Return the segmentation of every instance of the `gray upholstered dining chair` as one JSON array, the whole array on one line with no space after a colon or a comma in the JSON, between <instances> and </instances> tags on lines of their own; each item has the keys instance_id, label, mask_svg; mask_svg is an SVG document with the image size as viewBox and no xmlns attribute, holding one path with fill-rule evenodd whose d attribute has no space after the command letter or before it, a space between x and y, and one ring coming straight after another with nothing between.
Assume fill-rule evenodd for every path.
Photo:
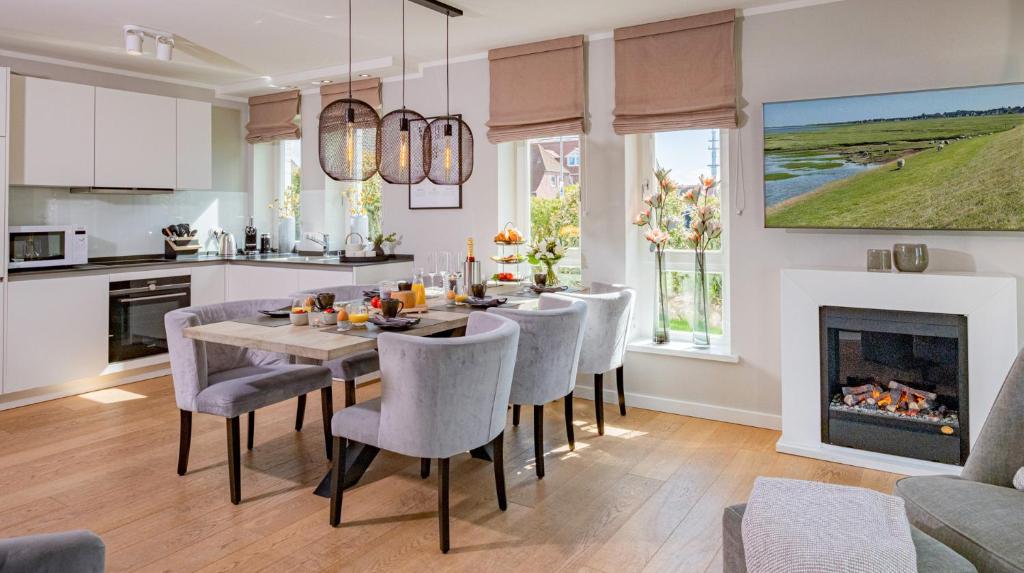
<instances>
[{"instance_id":1,"label":"gray upholstered dining chair","mask_svg":"<svg viewBox=\"0 0 1024 573\"><path fill-rule=\"evenodd\" d=\"M503 462L503 439L520 329L516 323L503 317L483 312L474 312L469 317L465 337L431 338L383 332L377 339L381 360L381 396L344 409L335 414L332 422L334 461L331 477L330 525L339 526L341 519L347 440L413 457L438 460L438 499L440 546L443 553L449 551L449 463L450 457L492 443L494 470L499 507L503 511L507 508Z\"/></svg>"},{"instance_id":2,"label":"gray upholstered dining chair","mask_svg":"<svg viewBox=\"0 0 1024 573\"><path fill-rule=\"evenodd\" d=\"M333 377L342 380L345 386L345 406L350 406L356 403L356 378L380 370L377 350L368 350L325 363L324 365L330 369ZM363 292L378 288L373 283L363 285L351 285L328 287L295 292L290 296L294 299L326 292L334 294L337 302L361 301L364 297ZM302 413L305 407L305 396L300 396L298 405L296 429L301 429Z\"/></svg>"},{"instance_id":3,"label":"gray upholstered dining chair","mask_svg":"<svg viewBox=\"0 0 1024 573\"><path fill-rule=\"evenodd\" d=\"M579 372L583 374L592 374L594 378L594 397L599 436L604 434L603 389L603 373L616 369L618 400L620 415L626 416L623 362L632 315L635 297L635 291L630 286L593 282L590 294L566 293L562 295L580 299L587 303L588 311L584 339L579 361Z\"/></svg>"},{"instance_id":4,"label":"gray upholstered dining chair","mask_svg":"<svg viewBox=\"0 0 1024 573\"><path fill-rule=\"evenodd\" d=\"M229 480L231 501L235 504L241 503L239 416L249 413L249 446L251 450L255 410L320 389L325 421L324 425L327 455L331 456L329 420L333 411L331 371L326 367L295 364L287 355L198 341L184 337L183 332L186 328L206 324L256 316L260 310L280 308L290 304L290 299L258 299L184 308L167 313L164 318L167 335L176 401L180 411L180 434L178 475L186 474L191 438L192 413L204 413L225 417L227 424Z\"/></svg>"},{"instance_id":5,"label":"gray upholstered dining chair","mask_svg":"<svg viewBox=\"0 0 1024 573\"><path fill-rule=\"evenodd\" d=\"M105 545L99 536L89 530L70 531L0 539L0 570L4 573L102 573L105 569Z\"/></svg>"},{"instance_id":6,"label":"gray upholstered dining chair","mask_svg":"<svg viewBox=\"0 0 1024 573\"><path fill-rule=\"evenodd\" d=\"M588 306L579 300L545 294L540 297L537 311L507 308L490 308L488 312L506 317L517 322L521 328L510 400L513 407L513 425L518 426L521 405L533 405L535 471L538 478L544 478L543 417L544 404L563 398L566 432L570 450L575 450L573 419L573 395Z\"/></svg>"}]
</instances>

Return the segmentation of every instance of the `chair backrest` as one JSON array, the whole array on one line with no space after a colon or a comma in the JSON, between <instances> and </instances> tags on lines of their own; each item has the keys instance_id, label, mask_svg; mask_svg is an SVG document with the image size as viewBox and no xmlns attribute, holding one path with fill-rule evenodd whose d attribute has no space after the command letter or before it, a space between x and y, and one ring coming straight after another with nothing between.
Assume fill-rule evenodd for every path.
<instances>
[{"instance_id":1,"label":"chair backrest","mask_svg":"<svg viewBox=\"0 0 1024 573\"><path fill-rule=\"evenodd\" d=\"M379 440L381 448L408 456L426 458L446 458L488 443L504 430L520 327L510 319L482 312L473 312L469 318L465 337L429 338L383 332L378 338L382 378Z\"/></svg>"},{"instance_id":2,"label":"chair backrest","mask_svg":"<svg viewBox=\"0 0 1024 573\"><path fill-rule=\"evenodd\" d=\"M574 389L588 306L583 301L542 295L537 310L524 310L509 308L490 308L488 312L506 317L517 322L520 330L515 370L510 398L511 404L526 405L542 405L565 396Z\"/></svg>"},{"instance_id":3,"label":"chair backrest","mask_svg":"<svg viewBox=\"0 0 1024 573\"><path fill-rule=\"evenodd\" d=\"M231 302L202 306L195 306L168 312L164 316L176 401L179 408L194 412L196 396L209 385L208 376L219 372L245 366L285 363L291 359L286 355L212 343L206 343L184 337L183 331L190 327L242 318L258 316L258 311L281 308L290 304L290 299L258 299Z\"/></svg>"},{"instance_id":4,"label":"chair backrest","mask_svg":"<svg viewBox=\"0 0 1024 573\"><path fill-rule=\"evenodd\" d=\"M616 368L622 364L628 337L635 297L635 290L626 286L595 282L592 286L592 294L566 293L560 295L582 300L588 305L588 311L584 339L579 362L579 372L585 374L603 373Z\"/></svg>"},{"instance_id":5,"label":"chair backrest","mask_svg":"<svg viewBox=\"0 0 1024 573\"><path fill-rule=\"evenodd\" d=\"M969 480L1007 487L1013 487L1013 476L1024 464L1024 351L1022 351L1012 365L992 408L970 453L961 476Z\"/></svg>"},{"instance_id":6,"label":"chair backrest","mask_svg":"<svg viewBox=\"0 0 1024 573\"><path fill-rule=\"evenodd\" d=\"M325 287L300 291L295 292L289 295L293 299L317 294L327 292L334 294L336 298L336 302L362 301L364 297L364 291L368 291L379 287L375 284L366 284L362 285L349 285Z\"/></svg>"}]
</instances>

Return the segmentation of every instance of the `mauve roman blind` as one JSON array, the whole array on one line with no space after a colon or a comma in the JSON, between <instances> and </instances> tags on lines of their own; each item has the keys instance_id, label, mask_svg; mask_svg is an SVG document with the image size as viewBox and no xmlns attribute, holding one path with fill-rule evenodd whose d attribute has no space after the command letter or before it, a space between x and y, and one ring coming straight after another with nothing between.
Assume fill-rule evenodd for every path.
<instances>
[{"instance_id":1,"label":"mauve roman blind","mask_svg":"<svg viewBox=\"0 0 1024 573\"><path fill-rule=\"evenodd\" d=\"M368 78L352 81L352 99L363 101L375 109L381 109L381 82L379 78ZM345 81L337 84L324 85L320 86L321 110L331 103L338 100L348 98L349 88L349 82Z\"/></svg>"},{"instance_id":2,"label":"mauve roman blind","mask_svg":"<svg viewBox=\"0 0 1024 573\"><path fill-rule=\"evenodd\" d=\"M614 33L615 45L615 88L614 131L619 134L645 133L694 128L734 128L737 124L734 51L735 10L725 10L696 16L616 29Z\"/></svg>"},{"instance_id":3,"label":"mauve roman blind","mask_svg":"<svg viewBox=\"0 0 1024 573\"><path fill-rule=\"evenodd\" d=\"M487 123L489 142L496 143L540 137L581 134L585 131L585 87L583 35L490 50L488 55L490 67L490 117Z\"/></svg>"},{"instance_id":4,"label":"mauve roman blind","mask_svg":"<svg viewBox=\"0 0 1024 573\"><path fill-rule=\"evenodd\" d=\"M249 120L246 126L247 130L246 142L257 143L288 139L300 139L301 134L299 125L294 121L299 112L300 100L300 92L297 90L249 97Z\"/></svg>"}]
</instances>

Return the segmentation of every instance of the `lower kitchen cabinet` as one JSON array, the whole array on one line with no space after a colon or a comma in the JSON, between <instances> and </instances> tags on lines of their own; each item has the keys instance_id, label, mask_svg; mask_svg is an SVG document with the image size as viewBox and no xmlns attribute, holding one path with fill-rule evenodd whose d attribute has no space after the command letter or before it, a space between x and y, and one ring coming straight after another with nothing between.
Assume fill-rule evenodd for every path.
<instances>
[{"instance_id":1,"label":"lower kitchen cabinet","mask_svg":"<svg viewBox=\"0 0 1024 573\"><path fill-rule=\"evenodd\" d=\"M93 377L101 374L108 364L108 275L15 281L7 284L7 332L4 365L3 392L8 393Z\"/></svg>"},{"instance_id":2,"label":"lower kitchen cabinet","mask_svg":"<svg viewBox=\"0 0 1024 573\"><path fill-rule=\"evenodd\" d=\"M298 270L294 268L276 267L269 267L265 265L243 265L233 264L226 267L226 299L230 301L250 299L285 297L298 290Z\"/></svg>"},{"instance_id":3,"label":"lower kitchen cabinet","mask_svg":"<svg viewBox=\"0 0 1024 573\"><path fill-rule=\"evenodd\" d=\"M310 290L314 289L338 286L343 286L355 284L353 281L353 273L347 269L343 270L313 270L301 269L297 271L298 273L298 290Z\"/></svg>"},{"instance_id":4,"label":"lower kitchen cabinet","mask_svg":"<svg viewBox=\"0 0 1024 573\"><path fill-rule=\"evenodd\" d=\"M221 303L225 301L226 291L226 270L225 265L194 266L191 270L191 306L197 306Z\"/></svg>"}]
</instances>

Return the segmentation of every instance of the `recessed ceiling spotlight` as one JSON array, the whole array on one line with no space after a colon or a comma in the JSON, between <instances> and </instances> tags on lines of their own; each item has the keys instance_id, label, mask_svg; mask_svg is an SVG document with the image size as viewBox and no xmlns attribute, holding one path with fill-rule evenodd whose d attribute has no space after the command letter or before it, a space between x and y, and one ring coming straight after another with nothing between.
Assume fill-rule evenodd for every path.
<instances>
[{"instance_id":1,"label":"recessed ceiling spotlight","mask_svg":"<svg viewBox=\"0 0 1024 573\"><path fill-rule=\"evenodd\" d=\"M358 77L363 78L369 78L370 76L369 74L363 73L358 75L360 76Z\"/></svg>"},{"instance_id":2,"label":"recessed ceiling spotlight","mask_svg":"<svg viewBox=\"0 0 1024 573\"><path fill-rule=\"evenodd\" d=\"M318 80L311 82L315 85L325 85L333 83L333 81L328 79L324 79L326 80Z\"/></svg>"}]
</instances>

